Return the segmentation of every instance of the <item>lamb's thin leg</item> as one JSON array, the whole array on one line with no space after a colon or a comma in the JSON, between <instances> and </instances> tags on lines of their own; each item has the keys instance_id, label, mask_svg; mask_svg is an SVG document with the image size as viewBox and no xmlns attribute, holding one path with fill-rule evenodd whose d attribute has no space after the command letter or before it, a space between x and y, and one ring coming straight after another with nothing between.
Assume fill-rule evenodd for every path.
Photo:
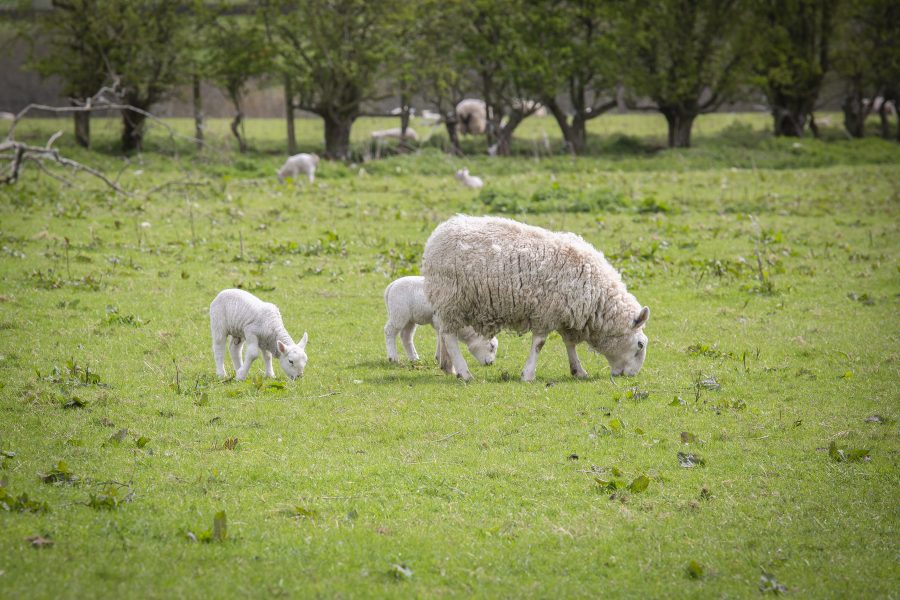
<instances>
[{"instance_id":1,"label":"lamb's thin leg","mask_svg":"<svg viewBox=\"0 0 900 600\"><path fill-rule=\"evenodd\" d=\"M412 361L416 361L420 359L413 342L413 337L417 326L416 323L411 322L404 326L400 333L400 337L408 358Z\"/></svg>"},{"instance_id":2,"label":"lamb's thin leg","mask_svg":"<svg viewBox=\"0 0 900 600\"><path fill-rule=\"evenodd\" d=\"M272 360L273 356L271 352L267 351L262 352L265 365L266 376L270 378L275 378L275 373L273 367Z\"/></svg>"},{"instance_id":3,"label":"lamb's thin leg","mask_svg":"<svg viewBox=\"0 0 900 600\"><path fill-rule=\"evenodd\" d=\"M241 381L246 379L250 368L255 360L260 355L260 350L258 346L258 342L256 338L248 338L246 341L246 356L241 368L236 375L237 380Z\"/></svg>"},{"instance_id":4,"label":"lamb's thin leg","mask_svg":"<svg viewBox=\"0 0 900 600\"><path fill-rule=\"evenodd\" d=\"M398 359L396 349L396 338L399 330L389 321L384 328L386 347L388 358L390 362L398 362Z\"/></svg>"},{"instance_id":5,"label":"lamb's thin leg","mask_svg":"<svg viewBox=\"0 0 900 600\"><path fill-rule=\"evenodd\" d=\"M525 382L530 382L534 380L536 372L536 367L539 354L547 338L547 334L543 334L533 333L531 349L530 353L523 370L521 379Z\"/></svg>"},{"instance_id":6,"label":"lamb's thin leg","mask_svg":"<svg viewBox=\"0 0 900 600\"><path fill-rule=\"evenodd\" d=\"M444 350L448 356L453 368L456 372L457 376L468 382L473 379L466 362L460 350L457 336L452 333L441 333L444 346ZM448 371L442 364L442 368L447 372L452 372Z\"/></svg>"},{"instance_id":7,"label":"lamb's thin leg","mask_svg":"<svg viewBox=\"0 0 900 600\"><path fill-rule=\"evenodd\" d=\"M570 371L573 376L580 379L588 378L589 374L583 368L577 353L576 347L576 343L569 340L564 337L563 338L566 348L570 367Z\"/></svg>"},{"instance_id":8,"label":"lamb's thin leg","mask_svg":"<svg viewBox=\"0 0 900 600\"><path fill-rule=\"evenodd\" d=\"M229 349L233 365L236 373L242 367L242 357L241 353L243 346L244 340L240 338L232 337L231 343L229 345Z\"/></svg>"},{"instance_id":9,"label":"lamb's thin leg","mask_svg":"<svg viewBox=\"0 0 900 600\"><path fill-rule=\"evenodd\" d=\"M227 339L227 336L216 336L214 333L212 341L212 348L216 369L217 376L222 378L226 377L226 373L224 365L224 361L226 352L225 348Z\"/></svg>"}]
</instances>

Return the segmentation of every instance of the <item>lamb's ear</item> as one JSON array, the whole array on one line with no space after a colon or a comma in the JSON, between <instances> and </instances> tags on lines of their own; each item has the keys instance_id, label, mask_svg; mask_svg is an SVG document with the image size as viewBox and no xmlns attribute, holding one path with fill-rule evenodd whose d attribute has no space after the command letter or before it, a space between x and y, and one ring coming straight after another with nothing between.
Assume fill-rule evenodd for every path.
<instances>
[{"instance_id":1,"label":"lamb's ear","mask_svg":"<svg viewBox=\"0 0 900 600\"><path fill-rule=\"evenodd\" d=\"M280 354L284 354L286 351L286 347L284 343L280 341L277 341L277 349Z\"/></svg>"},{"instance_id":2,"label":"lamb's ear","mask_svg":"<svg viewBox=\"0 0 900 600\"><path fill-rule=\"evenodd\" d=\"M308 336L307 332L304 332L304 334L300 341L299 340L298 345L301 349L305 349L306 346L308 341Z\"/></svg>"},{"instance_id":3,"label":"lamb's ear","mask_svg":"<svg viewBox=\"0 0 900 600\"><path fill-rule=\"evenodd\" d=\"M641 327L645 325L649 318L650 311L648 307L644 306L638 315L634 320L633 327L636 329Z\"/></svg>"}]
</instances>

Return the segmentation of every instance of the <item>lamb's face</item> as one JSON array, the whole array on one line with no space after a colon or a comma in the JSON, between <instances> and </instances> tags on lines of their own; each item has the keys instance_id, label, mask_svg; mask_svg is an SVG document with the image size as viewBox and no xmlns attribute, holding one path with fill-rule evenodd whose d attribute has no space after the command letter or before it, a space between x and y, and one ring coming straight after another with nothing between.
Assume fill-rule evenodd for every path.
<instances>
[{"instance_id":1,"label":"lamb's face","mask_svg":"<svg viewBox=\"0 0 900 600\"><path fill-rule=\"evenodd\" d=\"M649 317L649 308L644 306L634 319L631 328L622 335L608 340L600 350L609 361L612 376L634 376L640 371L646 356L648 340L642 329Z\"/></svg>"},{"instance_id":2,"label":"lamb's face","mask_svg":"<svg viewBox=\"0 0 900 600\"><path fill-rule=\"evenodd\" d=\"M308 339L307 333L304 333L303 338L297 343L291 346L284 346L280 341L278 344L280 354L279 361L283 371L292 380L302 376L308 359L305 349Z\"/></svg>"},{"instance_id":3,"label":"lamb's face","mask_svg":"<svg viewBox=\"0 0 900 600\"><path fill-rule=\"evenodd\" d=\"M491 365L495 361L498 347L498 341L496 337L487 339L477 334L472 340L467 343L467 346L472 355L483 365Z\"/></svg>"}]
</instances>

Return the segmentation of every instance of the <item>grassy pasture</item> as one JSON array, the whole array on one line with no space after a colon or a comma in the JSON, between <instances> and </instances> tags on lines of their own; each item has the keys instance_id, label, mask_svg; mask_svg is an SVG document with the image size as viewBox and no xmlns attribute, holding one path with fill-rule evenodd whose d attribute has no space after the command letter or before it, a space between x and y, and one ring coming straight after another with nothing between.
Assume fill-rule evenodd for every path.
<instances>
[{"instance_id":1,"label":"grassy pasture","mask_svg":"<svg viewBox=\"0 0 900 600\"><path fill-rule=\"evenodd\" d=\"M526 121L512 159L446 157L436 136L417 153L350 165L324 163L315 185L279 185L271 174L283 159L280 121L248 122L251 154L234 155L224 120L210 123L210 150L198 155L186 139L170 140L159 126L151 130L146 154L126 160L113 154L119 122L96 120L94 153L59 142L68 154L117 176L136 195L118 198L85 177L71 189L29 167L21 183L0 190L0 448L0 481L0 585L0 597L438 596L443 597L743 597L785 590L797 597L894 597L900 587L898 418L900 261L900 147L877 139L847 141L831 129L824 140L771 140L765 115L717 115L699 119L693 150L663 151L664 122L655 116L606 116L592 122L594 156L576 159L545 153L559 142L550 119ZM385 358L383 288L395 277L416 272L424 243L435 224L457 212L502 214L551 229L576 231L604 252L650 311L648 359L638 377L611 381L605 360L580 349L590 380L572 381L561 340L553 335L542 353L534 384L518 383L530 338L502 333L497 364L484 368L469 360L476 381L467 385L443 375L433 362L434 333L422 327L416 337L421 363L390 366ZM217 291L242 286L279 305L294 338L308 330L310 362L304 379L237 382L215 380L206 309ZM41 143L67 120L27 122L18 137ZM481 194L457 186L451 173L464 164L487 181ZM301 120L298 141L303 151L321 148L319 125ZM367 132L396 123L370 118L354 130L358 156L364 157ZM227 515L227 536L214 530L218 512ZM173 120L173 127L188 134L192 123ZM33 535L54 543L33 549Z\"/></svg>"}]
</instances>

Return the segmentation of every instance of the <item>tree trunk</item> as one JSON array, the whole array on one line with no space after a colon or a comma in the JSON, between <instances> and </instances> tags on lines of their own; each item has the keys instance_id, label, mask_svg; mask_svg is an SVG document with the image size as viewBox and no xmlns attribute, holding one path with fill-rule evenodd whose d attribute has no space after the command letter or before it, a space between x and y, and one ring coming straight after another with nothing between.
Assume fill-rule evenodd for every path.
<instances>
[{"instance_id":1,"label":"tree trunk","mask_svg":"<svg viewBox=\"0 0 900 600\"><path fill-rule=\"evenodd\" d=\"M525 118L525 113L515 108L510 114L505 125L499 128L495 139L493 155L508 156L511 151L511 141L515 130Z\"/></svg>"},{"instance_id":2,"label":"tree trunk","mask_svg":"<svg viewBox=\"0 0 900 600\"><path fill-rule=\"evenodd\" d=\"M668 127L668 148L689 148L691 145L691 139L692 125L698 114L686 111L676 108L664 108L660 110L666 119Z\"/></svg>"},{"instance_id":3,"label":"tree trunk","mask_svg":"<svg viewBox=\"0 0 900 600\"><path fill-rule=\"evenodd\" d=\"M345 160L349 159L350 151L350 132L355 118L346 116L340 117L336 117L333 115L327 114L322 116L325 127L325 153L328 158L334 159Z\"/></svg>"},{"instance_id":4,"label":"tree trunk","mask_svg":"<svg viewBox=\"0 0 900 600\"><path fill-rule=\"evenodd\" d=\"M77 144L85 148L90 148L90 112L88 111L73 112L75 140Z\"/></svg>"},{"instance_id":5,"label":"tree trunk","mask_svg":"<svg viewBox=\"0 0 900 600\"><path fill-rule=\"evenodd\" d=\"M890 139L890 130L887 112L888 106L888 101L886 97L879 108L879 112L881 136L884 139Z\"/></svg>"},{"instance_id":6,"label":"tree trunk","mask_svg":"<svg viewBox=\"0 0 900 600\"><path fill-rule=\"evenodd\" d=\"M406 136L406 132L409 126L410 118L410 101L408 96L404 94L405 95L401 95L401 141L405 140Z\"/></svg>"},{"instance_id":7,"label":"tree trunk","mask_svg":"<svg viewBox=\"0 0 900 600\"><path fill-rule=\"evenodd\" d=\"M460 146L458 130L458 118L455 109L451 109L444 117L445 126L447 131L448 137L455 155L460 156L464 156Z\"/></svg>"},{"instance_id":8,"label":"tree trunk","mask_svg":"<svg viewBox=\"0 0 900 600\"><path fill-rule=\"evenodd\" d=\"M205 126L201 90L201 81L198 75L193 75L192 87L193 111L195 123L195 141L198 150L202 150L204 143L204 132Z\"/></svg>"},{"instance_id":9,"label":"tree trunk","mask_svg":"<svg viewBox=\"0 0 900 600\"><path fill-rule=\"evenodd\" d=\"M804 111L797 109L775 106L772 110L774 125L774 132L776 136L797 137L802 137L806 122L806 115Z\"/></svg>"},{"instance_id":10,"label":"tree trunk","mask_svg":"<svg viewBox=\"0 0 900 600\"><path fill-rule=\"evenodd\" d=\"M286 76L284 80L285 105L286 109L287 135L288 154L293 155L297 153L297 148L295 132L293 94L291 82L290 78Z\"/></svg>"},{"instance_id":11,"label":"tree trunk","mask_svg":"<svg viewBox=\"0 0 900 600\"><path fill-rule=\"evenodd\" d=\"M569 124L568 117L562 109L554 99L545 99L543 103L553 116L557 123L563 136L567 149L574 154L578 154L573 141L573 135L572 126Z\"/></svg>"},{"instance_id":12,"label":"tree trunk","mask_svg":"<svg viewBox=\"0 0 900 600\"><path fill-rule=\"evenodd\" d=\"M863 101L861 89L853 84L842 104L845 128L850 135L855 138L860 138L864 137L866 115L868 111Z\"/></svg>"},{"instance_id":13,"label":"tree trunk","mask_svg":"<svg viewBox=\"0 0 900 600\"><path fill-rule=\"evenodd\" d=\"M240 153L245 153L247 150L246 140L241 135L242 124L244 116L242 112L239 109L230 125L231 130L238 142Z\"/></svg>"},{"instance_id":14,"label":"tree trunk","mask_svg":"<svg viewBox=\"0 0 900 600\"><path fill-rule=\"evenodd\" d=\"M146 118L144 114L138 113L128 110L122 110L123 122L123 127L121 139L122 148L123 152L128 153L142 150L142 145Z\"/></svg>"}]
</instances>

